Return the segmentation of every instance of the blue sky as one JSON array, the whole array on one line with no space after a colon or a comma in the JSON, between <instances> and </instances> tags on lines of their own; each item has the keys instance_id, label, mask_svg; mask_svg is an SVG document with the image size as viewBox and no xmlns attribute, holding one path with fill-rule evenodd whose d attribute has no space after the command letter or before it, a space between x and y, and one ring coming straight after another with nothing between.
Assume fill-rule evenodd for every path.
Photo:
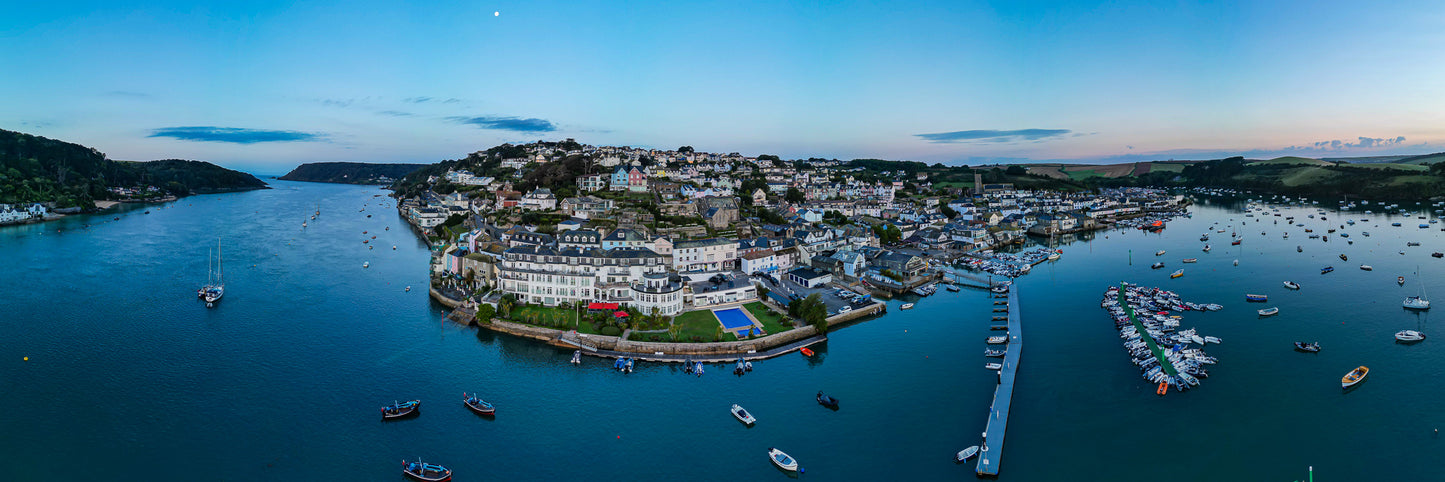
<instances>
[{"instance_id":1,"label":"blue sky","mask_svg":"<svg viewBox=\"0 0 1445 482\"><path fill-rule=\"evenodd\" d=\"M829 2L416 2L362 0L345 2L30 2L8 6L0 22L0 127L88 144L116 159L192 158L259 172L280 172L309 161L433 162L503 143L572 137L587 143L783 155L963 162L1072 159L1083 162L1248 155L1354 156L1445 151L1445 3L1404 1L1385 5L1336 2Z\"/></svg>"}]
</instances>

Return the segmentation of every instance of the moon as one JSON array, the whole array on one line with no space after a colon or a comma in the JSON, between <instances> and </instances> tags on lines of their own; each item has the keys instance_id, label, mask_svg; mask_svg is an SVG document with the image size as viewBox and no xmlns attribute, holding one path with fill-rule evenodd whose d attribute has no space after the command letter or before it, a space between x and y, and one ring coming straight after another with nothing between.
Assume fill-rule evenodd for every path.
<instances>
[{"instance_id":1,"label":"moon","mask_svg":"<svg viewBox=\"0 0 1445 482\"><path fill-rule=\"evenodd\" d=\"M498 11L494 11L494 17L500 15L500 12Z\"/></svg>"}]
</instances>

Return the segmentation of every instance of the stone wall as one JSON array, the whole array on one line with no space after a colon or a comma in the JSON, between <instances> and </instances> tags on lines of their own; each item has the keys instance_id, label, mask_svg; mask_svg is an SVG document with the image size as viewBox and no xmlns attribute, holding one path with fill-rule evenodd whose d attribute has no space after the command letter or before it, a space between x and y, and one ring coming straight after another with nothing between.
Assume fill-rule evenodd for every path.
<instances>
[{"instance_id":1,"label":"stone wall","mask_svg":"<svg viewBox=\"0 0 1445 482\"><path fill-rule=\"evenodd\" d=\"M719 355L744 354L753 351L760 352L817 335L816 329L811 325L751 340L727 342L693 343L638 342L627 340L617 341L614 351L644 354L652 354L659 352L670 355Z\"/></svg>"}]
</instances>

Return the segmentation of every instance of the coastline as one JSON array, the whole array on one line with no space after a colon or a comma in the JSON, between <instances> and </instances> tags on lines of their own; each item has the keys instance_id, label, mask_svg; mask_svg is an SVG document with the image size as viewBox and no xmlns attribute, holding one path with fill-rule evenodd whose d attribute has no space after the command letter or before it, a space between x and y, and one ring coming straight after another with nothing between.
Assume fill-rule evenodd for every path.
<instances>
[{"instance_id":1,"label":"coastline","mask_svg":"<svg viewBox=\"0 0 1445 482\"><path fill-rule=\"evenodd\" d=\"M645 342L628 340L623 336L580 334L573 331L539 327L497 319L483 322L476 319L474 310L466 307L464 302L446 297L434 288L428 288L431 298L453 310L446 318L464 326L472 326L510 335L544 342L557 347L570 349L577 348L590 355L605 357L633 357L644 361L679 362L684 359L676 357L716 357L730 361L740 357L747 359L762 359L774 357L826 339L826 335L820 334L814 326L808 325L755 339L732 341L695 343ZM865 317L886 313L886 303L876 301L871 305L829 317L827 321L829 327L858 320ZM764 352L813 338L819 339L775 353Z\"/></svg>"}]
</instances>

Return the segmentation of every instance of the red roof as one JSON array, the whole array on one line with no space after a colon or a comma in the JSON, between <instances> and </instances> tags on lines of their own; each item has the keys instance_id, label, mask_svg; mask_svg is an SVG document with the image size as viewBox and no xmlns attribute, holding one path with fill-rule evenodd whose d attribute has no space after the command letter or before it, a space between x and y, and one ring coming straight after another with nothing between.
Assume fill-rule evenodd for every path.
<instances>
[{"instance_id":1,"label":"red roof","mask_svg":"<svg viewBox=\"0 0 1445 482\"><path fill-rule=\"evenodd\" d=\"M622 311L618 311L613 314L617 318L622 318L630 316L626 312Z\"/></svg>"},{"instance_id":2,"label":"red roof","mask_svg":"<svg viewBox=\"0 0 1445 482\"><path fill-rule=\"evenodd\" d=\"M619 308L619 303L594 303L596 302L588 304L587 309L592 310L615 310Z\"/></svg>"}]
</instances>

